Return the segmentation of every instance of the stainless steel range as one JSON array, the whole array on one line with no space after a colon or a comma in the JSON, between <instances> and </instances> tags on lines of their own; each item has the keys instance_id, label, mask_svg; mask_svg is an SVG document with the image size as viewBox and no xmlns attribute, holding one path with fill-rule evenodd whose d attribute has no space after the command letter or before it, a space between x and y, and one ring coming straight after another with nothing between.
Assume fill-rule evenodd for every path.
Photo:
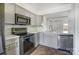
<instances>
[{"instance_id":1,"label":"stainless steel range","mask_svg":"<svg viewBox=\"0 0 79 59\"><path fill-rule=\"evenodd\" d=\"M27 32L27 28L12 28L12 34L17 35L21 36L20 37L19 41L20 43L20 53L21 55L26 54L32 53L31 52L34 48L35 45L34 40L34 34L33 33L29 33Z\"/></svg>"}]
</instances>

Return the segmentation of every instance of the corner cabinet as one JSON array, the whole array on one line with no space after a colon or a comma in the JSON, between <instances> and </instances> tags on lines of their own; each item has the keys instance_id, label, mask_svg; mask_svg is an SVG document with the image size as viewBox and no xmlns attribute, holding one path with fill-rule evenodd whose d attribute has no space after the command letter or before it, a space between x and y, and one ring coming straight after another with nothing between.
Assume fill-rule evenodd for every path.
<instances>
[{"instance_id":1,"label":"corner cabinet","mask_svg":"<svg viewBox=\"0 0 79 59\"><path fill-rule=\"evenodd\" d=\"M57 49L58 48L57 43L57 35L58 34L54 33L49 32L51 33L45 32L47 33L40 33L39 37L40 37L39 41L40 45L44 45L52 48L56 48Z\"/></svg>"},{"instance_id":2,"label":"corner cabinet","mask_svg":"<svg viewBox=\"0 0 79 59\"><path fill-rule=\"evenodd\" d=\"M5 23L12 24L16 23L15 22L15 4L10 3L12 4L8 3L10 4L5 3Z\"/></svg>"}]
</instances>

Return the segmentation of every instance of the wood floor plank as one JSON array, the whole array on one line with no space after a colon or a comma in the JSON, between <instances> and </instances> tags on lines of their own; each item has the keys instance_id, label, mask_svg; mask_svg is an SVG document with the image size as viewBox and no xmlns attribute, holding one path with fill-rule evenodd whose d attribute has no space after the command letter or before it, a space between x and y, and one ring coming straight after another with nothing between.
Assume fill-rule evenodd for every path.
<instances>
[{"instance_id":1,"label":"wood floor plank","mask_svg":"<svg viewBox=\"0 0 79 59\"><path fill-rule=\"evenodd\" d=\"M51 48L44 46L41 45L37 47L31 54L32 55L67 55L66 52L60 51L56 49Z\"/></svg>"}]
</instances>

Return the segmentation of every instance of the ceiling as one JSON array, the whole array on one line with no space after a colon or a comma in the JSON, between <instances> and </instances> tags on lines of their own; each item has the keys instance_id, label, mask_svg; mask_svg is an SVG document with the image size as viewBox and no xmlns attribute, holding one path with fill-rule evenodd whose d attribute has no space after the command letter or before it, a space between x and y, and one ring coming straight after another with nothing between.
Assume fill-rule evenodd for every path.
<instances>
[{"instance_id":1,"label":"ceiling","mask_svg":"<svg viewBox=\"0 0 79 59\"><path fill-rule=\"evenodd\" d=\"M52 13L49 11L57 11L61 9L65 9L70 8L70 5L72 4L66 3L18 3L18 6L19 4L22 8L23 7L28 10L36 14L41 14L39 15L50 13L48 12Z\"/></svg>"},{"instance_id":2,"label":"ceiling","mask_svg":"<svg viewBox=\"0 0 79 59\"><path fill-rule=\"evenodd\" d=\"M63 5L67 4L68 3L28 3L29 5L38 10L41 11L48 9L57 7Z\"/></svg>"}]
</instances>

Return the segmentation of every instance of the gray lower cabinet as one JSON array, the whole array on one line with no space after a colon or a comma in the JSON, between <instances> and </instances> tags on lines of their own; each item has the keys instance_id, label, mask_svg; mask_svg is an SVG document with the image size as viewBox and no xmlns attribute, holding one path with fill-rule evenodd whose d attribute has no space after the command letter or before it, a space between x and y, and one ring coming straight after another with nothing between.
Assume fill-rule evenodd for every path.
<instances>
[{"instance_id":1,"label":"gray lower cabinet","mask_svg":"<svg viewBox=\"0 0 79 59\"><path fill-rule=\"evenodd\" d=\"M31 17L31 25L36 25L36 15L35 15L31 13L29 17Z\"/></svg>"},{"instance_id":2,"label":"gray lower cabinet","mask_svg":"<svg viewBox=\"0 0 79 59\"><path fill-rule=\"evenodd\" d=\"M45 41L44 40L44 33L39 33L39 43L40 45L44 45Z\"/></svg>"},{"instance_id":3,"label":"gray lower cabinet","mask_svg":"<svg viewBox=\"0 0 79 59\"><path fill-rule=\"evenodd\" d=\"M52 48L56 48L57 50L57 34L49 33L40 33L40 45L44 45Z\"/></svg>"},{"instance_id":4,"label":"gray lower cabinet","mask_svg":"<svg viewBox=\"0 0 79 59\"><path fill-rule=\"evenodd\" d=\"M36 18L36 25L40 26L41 25L43 20L43 16L37 15Z\"/></svg>"},{"instance_id":5,"label":"gray lower cabinet","mask_svg":"<svg viewBox=\"0 0 79 59\"><path fill-rule=\"evenodd\" d=\"M35 42L35 46L36 48L39 44L39 33L35 33L34 36Z\"/></svg>"}]
</instances>

